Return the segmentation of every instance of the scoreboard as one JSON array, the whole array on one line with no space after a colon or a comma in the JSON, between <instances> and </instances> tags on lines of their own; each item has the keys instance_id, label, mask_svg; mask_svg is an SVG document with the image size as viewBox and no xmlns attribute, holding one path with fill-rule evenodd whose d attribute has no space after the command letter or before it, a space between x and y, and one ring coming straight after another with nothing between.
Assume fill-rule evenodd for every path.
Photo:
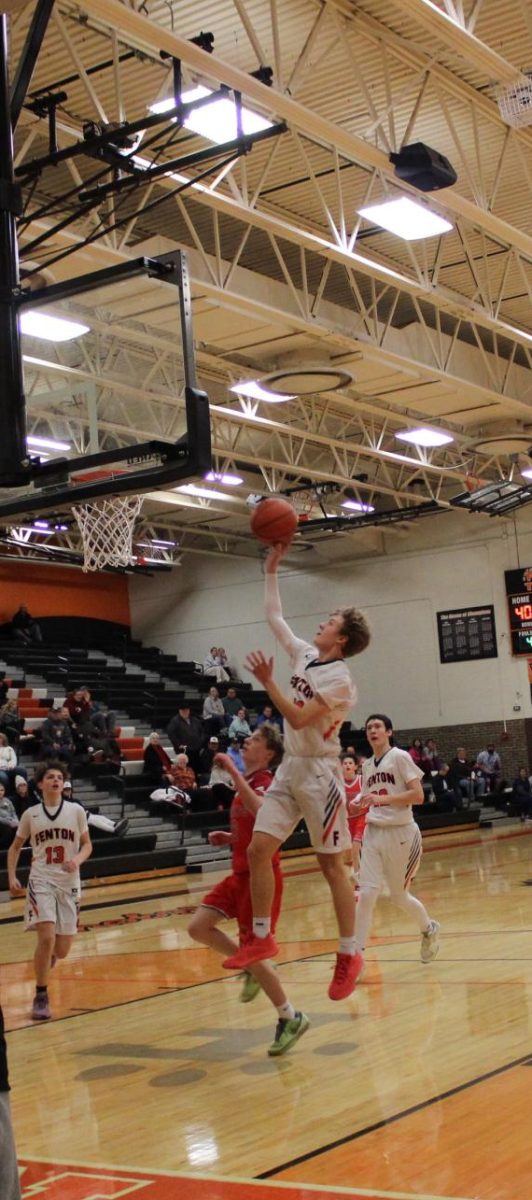
<instances>
[{"instance_id":1,"label":"scoreboard","mask_svg":"<svg viewBox=\"0 0 532 1200\"><path fill-rule=\"evenodd\" d=\"M508 612L510 626L512 650L513 655L532 655L532 567L505 572Z\"/></svg>"}]
</instances>

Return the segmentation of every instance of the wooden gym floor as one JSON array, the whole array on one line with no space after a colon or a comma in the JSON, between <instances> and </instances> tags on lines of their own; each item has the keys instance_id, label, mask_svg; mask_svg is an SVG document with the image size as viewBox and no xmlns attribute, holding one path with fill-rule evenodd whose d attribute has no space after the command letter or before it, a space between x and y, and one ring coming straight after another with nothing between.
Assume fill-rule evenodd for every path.
<instances>
[{"instance_id":1,"label":"wooden gym floor","mask_svg":"<svg viewBox=\"0 0 532 1200\"><path fill-rule=\"evenodd\" d=\"M287 859L284 909L280 926L282 976L292 1001L310 1015L311 1029L286 1057L276 1060L266 1056L277 1017L262 994L248 1006L238 1003L239 983L222 970L218 956L189 942L186 918L219 876L174 876L88 889L83 899L82 928L70 958L54 970L50 993L55 1020L41 1027L30 1023L32 935L21 932L21 900L0 908L1 998L8 1030L13 1116L25 1195L47 1200L87 1200L133 1196L146 1200L294 1200L356 1196L379 1200L528 1200L532 1193L529 1108L532 1079L532 826L431 838L414 888L443 926L441 957L426 967L419 962L419 936L384 899L379 902L366 975L349 1001L333 1005L326 996L335 946L333 918L326 888L311 858Z\"/></svg>"}]
</instances>

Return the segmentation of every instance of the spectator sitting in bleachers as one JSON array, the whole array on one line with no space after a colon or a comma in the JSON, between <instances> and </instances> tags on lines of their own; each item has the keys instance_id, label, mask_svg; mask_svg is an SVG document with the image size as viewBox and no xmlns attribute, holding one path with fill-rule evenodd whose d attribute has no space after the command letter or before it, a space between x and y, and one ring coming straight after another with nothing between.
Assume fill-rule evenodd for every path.
<instances>
[{"instance_id":1,"label":"spectator sitting in bleachers","mask_svg":"<svg viewBox=\"0 0 532 1200\"><path fill-rule=\"evenodd\" d=\"M437 807L441 812L460 811L463 807L463 800L459 788L453 788L449 780L450 766L446 763L441 763L437 773L432 775L431 781Z\"/></svg>"},{"instance_id":2,"label":"spectator sitting in bleachers","mask_svg":"<svg viewBox=\"0 0 532 1200\"><path fill-rule=\"evenodd\" d=\"M9 745L7 737L5 733L0 733L0 783L2 783L6 791L10 789L14 784L17 766L17 754L13 747ZM22 769L21 773L25 773Z\"/></svg>"},{"instance_id":3,"label":"spectator sitting in bleachers","mask_svg":"<svg viewBox=\"0 0 532 1200\"><path fill-rule=\"evenodd\" d=\"M208 732L215 735L225 728L225 714L223 705L217 686L209 688L209 692L204 701L202 716L205 726Z\"/></svg>"},{"instance_id":4,"label":"spectator sitting in bleachers","mask_svg":"<svg viewBox=\"0 0 532 1200\"><path fill-rule=\"evenodd\" d=\"M9 744L16 749L22 736L24 736L24 728L25 724L24 719L20 714L18 704L15 699L8 699L0 710L0 731L6 734Z\"/></svg>"},{"instance_id":5,"label":"spectator sitting in bleachers","mask_svg":"<svg viewBox=\"0 0 532 1200\"><path fill-rule=\"evenodd\" d=\"M215 755L220 752L220 741L218 737L214 735L211 736L207 745L200 751L198 766L198 772L201 783L208 783L212 769Z\"/></svg>"},{"instance_id":6,"label":"spectator sitting in bleachers","mask_svg":"<svg viewBox=\"0 0 532 1200\"><path fill-rule=\"evenodd\" d=\"M0 850L8 849L10 846L19 823L19 819L12 801L8 797L3 782L0 782Z\"/></svg>"},{"instance_id":7,"label":"spectator sitting in bleachers","mask_svg":"<svg viewBox=\"0 0 532 1200\"><path fill-rule=\"evenodd\" d=\"M217 683L227 682L230 678L229 674L222 665L219 658L217 647L211 647L210 653L206 655L203 666L203 671L204 675L216 678Z\"/></svg>"},{"instance_id":8,"label":"spectator sitting in bleachers","mask_svg":"<svg viewBox=\"0 0 532 1200\"><path fill-rule=\"evenodd\" d=\"M499 790L501 779L501 759L492 742L489 742L485 750L482 750L477 756L476 767L481 773L486 785L486 792L494 792Z\"/></svg>"},{"instance_id":9,"label":"spectator sitting in bleachers","mask_svg":"<svg viewBox=\"0 0 532 1200\"><path fill-rule=\"evenodd\" d=\"M160 734L156 731L151 732L144 750L144 773L149 777L150 781L158 785L165 785L172 782L172 778L171 773L173 764L171 759L167 752L162 745L160 739Z\"/></svg>"},{"instance_id":10,"label":"spectator sitting in bleachers","mask_svg":"<svg viewBox=\"0 0 532 1200\"><path fill-rule=\"evenodd\" d=\"M532 819L532 788L527 768L521 767L518 775L514 780L512 786L511 800L512 808L517 808L521 823Z\"/></svg>"},{"instance_id":11,"label":"spectator sitting in bleachers","mask_svg":"<svg viewBox=\"0 0 532 1200\"><path fill-rule=\"evenodd\" d=\"M242 700L238 697L236 689L234 686L230 686L227 690L226 694L222 701L225 715L225 723L227 727L231 724L232 719L236 716L239 710L242 706Z\"/></svg>"},{"instance_id":12,"label":"spectator sitting in bleachers","mask_svg":"<svg viewBox=\"0 0 532 1200\"><path fill-rule=\"evenodd\" d=\"M11 620L11 630L14 638L25 645L38 644L42 644L42 633L39 624L31 615L25 605L21 605Z\"/></svg>"},{"instance_id":13,"label":"spectator sitting in bleachers","mask_svg":"<svg viewBox=\"0 0 532 1200\"><path fill-rule=\"evenodd\" d=\"M275 712L271 704L267 703L263 708L261 713L256 720L255 728L260 728L265 723L277 725L282 732L283 725L282 718L279 714Z\"/></svg>"},{"instance_id":14,"label":"spectator sitting in bleachers","mask_svg":"<svg viewBox=\"0 0 532 1200\"><path fill-rule=\"evenodd\" d=\"M233 738L228 747L227 752L232 759L238 769L241 773L245 770L244 761L241 752L241 745L238 738Z\"/></svg>"},{"instance_id":15,"label":"spectator sitting in bleachers","mask_svg":"<svg viewBox=\"0 0 532 1200\"><path fill-rule=\"evenodd\" d=\"M93 726L98 729L106 736L112 737L115 731L116 725L116 716L115 712L100 703L93 700L90 691L85 684L79 690L84 701L88 709L89 718Z\"/></svg>"},{"instance_id":16,"label":"spectator sitting in bleachers","mask_svg":"<svg viewBox=\"0 0 532 1200\"><path fill-rule=\"evenodd\" d=\"M438 755L438 751L434 739L429 738L423 748L423 758L425 762L427 771L434 772L438 771L441 765L441 761Z\"/></svg>"},{"instance_id":17,"label":"spectator sitting in bleachers","mask_svg":"<svg viewBox=\"0 0 532 1200\"><path fill-rule=\"evenodd\" d=\"M184 792L192 799L194 794L198 788L195 770L190 766L189 759L186 753L178 753L171 770L171 781L173 786Z\"/></svg>"},{"instance_id":18,"label":"spectator sitting in bleachers","mask_svg":"<svg viewBox=\"0 0 532 1200\"><path fill-rule=\"evenodd\" d=\"M67 707L62 707L58 709L50 709L47 717L41 727L41 758L56 758L70 765L75 755L75 746L72 725Z\"/></svg>"},{"instance_id":19,"label":"spectator sitting in bleachers","mask_svg":"<svg viewBox=\"0 0 532 1200\"><path fill-rule=\"evenodd\" d=\"M116 822L102 814L97 813L93 813L77 798L73 795L73 785L71 780L65 778L63 788L63 795L65 799L80 805L84 810L87 816L87 822L91 830L97 830L103 834L119 837L125 834L129 825L129 820L124 817Z\"/></svg>"},{"instance_id":20,"label":"spectator sitting in bleachers","mask_svg":"<svg viewBox=\"0 0 532 1200\"><path fill-rule=\"evenodd\" d=\"M233 779L229 772L215 759L213 763L208 785L212 798L212 809L229 809L234 796L235 788Z\"/></svg>"},{"instance_id":21,"label":"spectator sitting in bleachers","mask_svg":"<svg viewBox=\"0 0 532 1200\"><path fill-rule=\"evenodd\" d=\"M241 742L247 737L251 735L251 729L247 717L245 708L241 707L231 722L229 729L229 737L233 739L238 738Z\"/></svg>"},{"instance_id":22,"label":"spectator sitting in bleachers","mask_svg":"<svg viewBox=\"0 0 532 1200\"><path fill-rule=\"evenodd\" d=\"M14 789L11 796L17 815L20 819L24 810L37 802L33 789L31 789L27 778L17 772L14 781Z\"/></svg>"},{"instance_id":23,"label":"spectator sitting in bleachers","mask_svg":"<svg viewBox=\"0 0 532 1200\"><path fill-rule=\"evenodd\" d=\"M106 763L121 764L121 754L120 747L115 738L105 732L91 720L83 726L83 733L84 745L82 749L90 761L99 764Z\"/></svg>"},{"instance_id":24,"label":"spectator sitting in bleachers","mask_svg":"<svg viewBox=\"0 0 532 1200\"><path fill-rule=\"evenodd\" d=\"M422 741L420 737L414 737L411 745L408 749L408 753L418 767L425 772L430 769L430 765L427 765L424 757Z\"/></svg>"},{"instance_id":25,"label":"spectator sitting in bleachers","mask_svg":"<svg viewBox=\"0 0 532 1200\"><path fill-rule=\"evenodd\" d=\"M171 720L167 728L167 732L175 751L186 751L192 765L195 769L199 760L199 755L204 743L205 738L203 725L200 719L190 713L190 705L185 701L179 706L178 713Z\"/></svg>"},{"instance_id":26,"label":"spectator sitting in bleachers","mask_svg":"<svg viewBox=\"0 0 532 1200\"><path fill-rule=\"evenodd\" d=\"M449 764L449 782L452 787L460 792L463 798L468 804L470 800L480 798L484 796L486 788L485 779L475 771L474 763L467 758L465 747L458 747L456 755Z\"/></svg>"}]
</instances>

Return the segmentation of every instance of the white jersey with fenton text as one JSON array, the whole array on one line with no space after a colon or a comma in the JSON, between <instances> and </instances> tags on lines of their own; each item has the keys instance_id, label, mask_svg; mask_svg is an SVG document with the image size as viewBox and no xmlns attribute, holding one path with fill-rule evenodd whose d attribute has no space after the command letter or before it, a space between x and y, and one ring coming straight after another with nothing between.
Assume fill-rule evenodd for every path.
<instances>
[{"instance_id":1,"label":"white jersey with fenton text","mask_svg":"<svg viewBox=\"0 0 532 1200\"><path fill-rule=\"evenodd\" d=\"M423 772L415 763L407 752L396 747L392 747L377 759L373 756L363 762L362 769L362 794L369 793L399 795L407 790L407 786L411 781L423 778ZM389 826L410 825L414 821L412 806L402 807L391 805L371 805L366 818L368 823Z\"/></svg>"},{"instance_id":2,"label":"white jersey with fenton text","mask_svg":"<svg viewBox=\"0 0 532 1200\"><path fill-rule=\"evenodd\" d=\"M88 831L86 813L80 805L63 799L58 807L46 809L43 803L36 804L25 810L21 817L17 832L17 837L30 841L32 850L31 877L33 881L44 881L69 891L80 884L79 871L70 874L63 869L63 865L74 857L79 852L81 835Z\"/></svg>"},{"instance_id":3,"label":"white jersey with fenton text","mask_svg":"<svg viewBox=\"0 0 532 1200\"><path fill-rule=\"evenodd\" d=\"M301 707L317 696L324 702L323 713L307 727L299 730L293 729L287 720L284 727L285 752L291 756L310 757L338 756L340 751L339 732L357 698L356 688L345 661L341 659L321 663L318 658L316 648L295 636L289 654L292 671L290 681L290 693L295 704Z\"/></svg>"}]
</instances>

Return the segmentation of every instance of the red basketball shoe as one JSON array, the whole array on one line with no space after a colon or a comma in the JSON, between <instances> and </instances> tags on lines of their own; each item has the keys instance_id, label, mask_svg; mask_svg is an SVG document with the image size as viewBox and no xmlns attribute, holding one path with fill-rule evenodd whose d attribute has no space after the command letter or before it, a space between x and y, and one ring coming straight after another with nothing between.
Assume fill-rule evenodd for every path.
<instances>
[{"instance_id":1,"label":"red basketball shoe","mask_svg":"<svg viewBox=\"0 0 532 1200\"><path fill-rule=\"evenodd\" d=\"M334 975L328 990L329 999L337 1001L347 998L353 991L364 966L364 960L361 953L357 952L353 955L337 953Z\"/></svg>"},{"instance_id":2,"label":"red basketball shoe","mask_svg":"<svg viewBox=\"0 0 532 1200\"><path fill-rule=\"evenodd\" d=\"M254 963L274 957L278 954L278 947L272 935L268 934L266 938L253 937L241 946L236 953L222 962L222 966L227 969L244 970Z\"/></svg>"}]
</instances>

